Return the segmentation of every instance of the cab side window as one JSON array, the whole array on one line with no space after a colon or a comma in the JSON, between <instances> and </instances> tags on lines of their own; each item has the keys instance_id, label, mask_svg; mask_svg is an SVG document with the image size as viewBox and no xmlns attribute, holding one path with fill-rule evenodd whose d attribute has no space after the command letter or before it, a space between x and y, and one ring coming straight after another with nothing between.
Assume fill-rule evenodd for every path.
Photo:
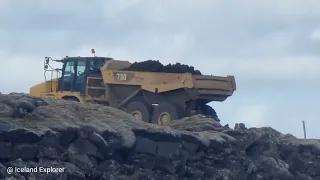
<instances>
[{"instance_id":1,"label":"cab side window","mask_svg":"<svg viewBox=\"0 0 320 180\"><path fill-rule=\"evenodd\" d=\"M80 82L81 83L85 81L86 75L86 71L85 73L86 67L86 61L78 61L77 68L77 75L76 73L77 77L77 82Z\"/></svg>"},{"instance_id":2,"label":"cab side window","mask_svg":"<svg viewBox=\"0 0 320 180\"><path fill-rule=\"evenodd\" d=\"M63 89L61 89L65 91L69 91L71 90L73 81L75 77L75 71L74 62L72 61L68 61L66 65L63 73L64 74L63 77Z\"/></svg>"}]
</instances>

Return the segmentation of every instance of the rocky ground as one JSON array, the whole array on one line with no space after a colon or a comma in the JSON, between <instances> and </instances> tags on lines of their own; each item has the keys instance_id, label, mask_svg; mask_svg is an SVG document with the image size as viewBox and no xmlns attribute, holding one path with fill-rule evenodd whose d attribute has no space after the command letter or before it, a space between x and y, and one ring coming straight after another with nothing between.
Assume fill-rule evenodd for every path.
<instances>
[{"instance_id":1,"label":"rocky ground","mask_svg":"<svg viewBox=\"0 0 320 180\"><path fill-rule=\"evenodd\" d=\"M271 128L252 128L248 129L242 124L237 124L234 129L222 126L213 120L196 116L172 122L168 128L136 121L127 114L114 108L97 105L87 105L73 102L37 99L22 94L0 95L0 179L89 179L128 180L172 180L176 179L223 180L320 180L320 144L318 140L301 140L289 135L284 135Z\"/></svg>"}]
</instances>

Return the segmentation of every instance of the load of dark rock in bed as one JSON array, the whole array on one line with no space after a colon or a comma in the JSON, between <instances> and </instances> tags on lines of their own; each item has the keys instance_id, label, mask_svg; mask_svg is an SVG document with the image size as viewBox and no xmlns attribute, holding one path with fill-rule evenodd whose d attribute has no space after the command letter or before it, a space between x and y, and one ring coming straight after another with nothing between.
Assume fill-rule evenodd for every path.
<instances>
[{"instance_id":1,"label":"load of dark rock in bed","mask_svg":"<svg viewBox=\"0 0 320 180\"><path fill-rule=\"evenodd\" d=\"M178 179L221 180L263 180L267 179L290 180L320 180L320 140L302 140L289 135L284 135L271 128L253 128L247 129L244 124L238 124L232 129L222 125L211 119L195 116L174 121L166 127L136 121L129 115L116 109L99 105L89 105L61 100L46 100L19 94L0 95L0 179L44 179L48 180L67 179L72 179L143 180L174 180Z\"/></svg>"},{"instance_id":2,"label":"load of dark rock in bed","mask_svg":"<svg viewBox=\"0 0 320 180\"><path fill-rule=\"evenodd\" d=\"M172 64L164 65L157 60L148 60L146 61L133 63L133 64L129 67L122 70L133 71L152 72L157 72L176 73L191 73L195 75L201 75L201 73L199 70L195 70L193 66L190 66L178 63L174 64Z\"/></svg>"}]
</instances>

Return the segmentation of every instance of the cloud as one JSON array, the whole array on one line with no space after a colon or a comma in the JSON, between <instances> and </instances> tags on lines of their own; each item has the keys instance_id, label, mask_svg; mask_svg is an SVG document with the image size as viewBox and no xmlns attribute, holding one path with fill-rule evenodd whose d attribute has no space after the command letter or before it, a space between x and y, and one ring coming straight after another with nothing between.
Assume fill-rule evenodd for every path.
<instances>
[{"instance_id":1,"label":"cloud","mask_svg":"<svg viewBox=\"0 0 320 180\"><path fill-rule=\"evenodd\" d=\"M8 0L4 0L0 1L0 9L3 10L9 7L10 7L12 1Z\"/></svg>"},{"instance_id":2,"label":"cloud","mask_svg":"<svg viewBox=\"0 0 320 180\"><path fill-rule=\"evenodd\" d=\"M28 57L28 58L16 56L17 57L12 57L3 59L0 64L1 64L1 69L0 73L1 79L1 83L5 86L2 86L0 91L4 93L15 92L28 92L29 88L33 85L39 83L44 80L43 69L43 62L40 61L38 64L34 59L42 59L42 56L41 58L36 56L32 57Z\"/></svg>"},{"instance_id":3,"label":"cloud","mask_svg":"<svg viewBox=\"0 0 320 180\"><path fill-rule=\"evenodd\" d=\"M268 121L269 121L268 116L268 108L266 105L262 104L256 104L252 105L248 105L243 107L238 108L236 113L236 117L238 117L238 122L242 122L246 124L246 126L251 127L259 127L266 126Z\"/></svg>"},{"instance_id":4,"label":"cloud","mask_svg":"<svg viewBox=\"0 0 320 180\"><path fill-rule=\"evenodd\" d=\"M129 9L134 6L144 1L140 0L133 0L129 1L123 0L119 0L115 1L112 1L106 2L104 6L103 7L103 17L108 18L113 18L118 16L123 13L124 13Z\"/></svg>"},{"instance_id":5,"label":"cloud","mask_svg":"<svg viewBox=\"0 0 320 180\"><path fill-rule=\"evenodd\" d=\"M311 39L314 40L320 40L320 28L318 28L312 32L310 36Z\"/></svg>"},{"instance_id":6,"label":"cloud","mask_svg":"<svg viewBox=\"0 0 320 180\"><path fill-rule=\"evenodd\" d=\"M320 116L316 107L320 99L318 95L320 71L319 31L320 1L316 0L302 1L276 0L264 1L256 1L252 0L234 1L203 0L198 2L192 0L160 1L135 0L129 1L122 0L114 1L107 0L87 1L82 0L58 1L15 1L1 0L0 5L0 22L2 26L0 30L0 74L2 81L6 85L1 87L1 92L22 91L27 92L31 86L44 80L43 71L43 60L45 56L52 56L55 60L67 56L90 56L90 49L95 47L97 56L110 56L118 60L140 61L148 59L154 59L159 60L165 64L179 62L192 65L206 74L219 75L235 75L238 89L233 96L223 103L213 103L225 123L243 121L253 126L270 125L284 132L291 132L297 135L301 135L301 116L306 117L306 121L312 124L309 134L313 136L317 136L317 130L313 128L318 126L316 118ZM287 121L291 121L293 128L287 128Z\"/></svg>"},{"instance_id":7,"label":"cloud","mask_svg":"<svg viewBox=\"0 0 320 180\"><path fill-rule=\"evenodd\" d=\"M299 82L298 81L306 82L315 81L320 79L320 73L319 68L320 64L319 57L275 57L273 58L249 59L241 59L243 58L235 59L215 59L208 63L203 64L203 70L208 73L221 75L226 74L230 74L234 75L240 79L263 80L283 81L283 80ZM208 60L204 60L205 62L209 62L209 58ZM213 66L210 68L210 64ZM237 61L240 62L242 63L237 63Z\"/></svg>"}]
</instances>

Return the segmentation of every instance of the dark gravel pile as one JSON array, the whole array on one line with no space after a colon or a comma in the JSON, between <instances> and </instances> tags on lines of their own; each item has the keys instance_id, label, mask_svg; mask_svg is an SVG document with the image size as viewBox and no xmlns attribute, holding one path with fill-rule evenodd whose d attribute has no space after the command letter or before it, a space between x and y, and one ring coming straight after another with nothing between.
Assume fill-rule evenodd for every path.
<instances>
[{"instance_id":1,"label":"dark gravel pile","mask_svg":"<svg viewBox=\"0 0 320 180\"><path fill-rule=\"evenodd\" d=\"M199 70L195 70L193 66L190 66L178 63L174 64L172 64L164 65L157 60L149 60L141 62L137 62L133 63L129 68L122 69L124 70L131 71L153 72L157 72L176 73L191 73L195 75L201 75L201 73Z\"/></svg>"},{"instance_id":2,"label":"dark gravel pile","mask_svg":"<svg viewBox=\"0 0 320 180\"><path fill-rule=\"evenodd\" d=\"M248 129L242 124L237 124L235 128L224 127L214 120L197 116L186 118L172 122L168 128L136 121L129 115L114 108L97 105L87 105L75 102L37 99L20 94L0 95L0 179L71 179L144 180L182 180L186 179L211 180L320 180L320 144L318 140L301 140L289 135L284 135L271 128L254 128ZM11 173L10 166L16 171Z\"/></svg>"}]
</instances>

